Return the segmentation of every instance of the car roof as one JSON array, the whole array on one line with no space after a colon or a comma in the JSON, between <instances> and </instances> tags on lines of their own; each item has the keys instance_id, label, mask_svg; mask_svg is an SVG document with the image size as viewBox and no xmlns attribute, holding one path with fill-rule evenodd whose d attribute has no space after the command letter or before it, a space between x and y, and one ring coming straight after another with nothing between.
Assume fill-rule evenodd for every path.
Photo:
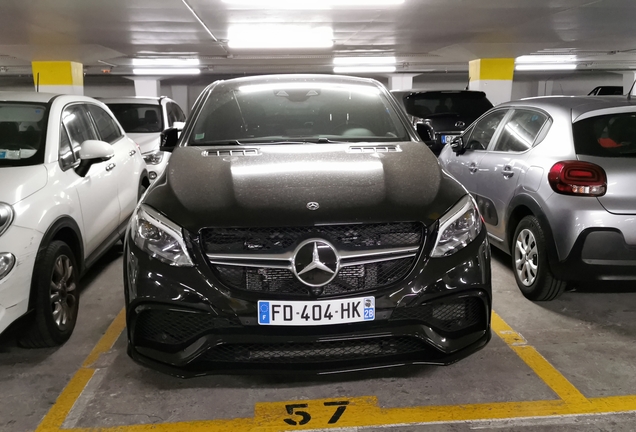
<instances>
[{"instance_id":1,"label":"car roof","mask_svg":"<svg viewBox=\"0 0 636 432\"><path fill-rule=\"evenodd\" d=\"M54 98L59 95L52 93L43 93L32 91L0 91L0 101L15 102L27 102L44 103L48 103Z\"/></svg>"},{"instance_id":2,"label":"car roof","mask_svg":"<svg viewBox=\"0 0 636 432\"><path fill-rule=\"evenodd\" d=\"M161 100L166 98L165 96L157 97L129 96L131 97L106 98L96 98L106 104L129 104L133 103L138 104L142 104L159 105Z\"/></svg>"},{"instance_id":3,"label":"car roof","mask_svg":"<svg viewBox=\"0 0 636 432\"><path fill-rule=\"evenodd\" d=\"M275 85L279 84L284 85L290 83L300 83L304 82L308 83L315 82L343 85L351 84L352 85L364 85L384 88L379 82L373 79L341 75L317 74L281 74L277 75L266 75L246 77L235 78L227 80L217 81L209 85L206 90L208 90L217 86L230 88L239 86L269 84Z\"/></svg>"},{"instance_id":4,"label":"car roof","mask_svg":"<svg viewBox=\"0 0 636 432\"><path fill-rule=\"evenodd\" d=\"M549 112L554 111L571 112L572 118L575 119L589 112L621 107L634 107L636 110L636 99L628 100L626 96L545 96L543 97L536 97L523 99L516 101L501 104L499 107L514 106L530 106L542 109Z\"/></svg>"}]
</instances>

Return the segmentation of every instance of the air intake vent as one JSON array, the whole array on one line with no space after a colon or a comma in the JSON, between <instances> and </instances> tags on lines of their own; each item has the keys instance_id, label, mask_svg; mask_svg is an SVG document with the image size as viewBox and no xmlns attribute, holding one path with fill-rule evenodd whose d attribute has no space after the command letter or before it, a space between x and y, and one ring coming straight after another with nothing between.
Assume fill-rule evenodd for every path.
<instances>
[{"instance_id":1,"label":"air intake vent","mask_svg":"<svg viewBox=\"0 0 636 432\"><path fill-rule=\"evenodd\" d=\"M203 151L202 154L205 157L214 157L237 156L255 156L259 154L259 150L255 148L247 148L243 149L231 149L233 150L228 149L210 150Z\"/></svg>"},{"instance_id":2,"label":"air intake vent","mask_svg":"<svg viewBox=\"0 0 636 432\"><path fill-rule=\"evenodd\" d=\"M400 147L395 145L391 145L387 146L353 146L349 147L348 152L351 153L380 153L397 152L401 151Z\"/></svg>"}]
</instances>

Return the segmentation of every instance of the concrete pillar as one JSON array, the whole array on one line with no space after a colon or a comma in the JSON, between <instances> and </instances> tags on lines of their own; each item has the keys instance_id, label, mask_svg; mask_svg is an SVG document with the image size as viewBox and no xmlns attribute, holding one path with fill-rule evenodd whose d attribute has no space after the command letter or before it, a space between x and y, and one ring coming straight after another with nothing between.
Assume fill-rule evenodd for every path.
<instances>
[{"instance_id":1,"label":"concrete pillar","mask_svg":"<svg viewBox=\"0 0 636 432\"><path fill-rule=\"evenodd\" d=\"M394 74L389 76L389 90L409 90L413 88L413 77L420 75L418 74Z\"/></svg>"},{"instance_id":2,"label":"concrete pillar","mask_svg":"<svg viewBox=\"0 0 636 432\"><path fill-rule=\"evenodd\" d=\"M32 61L32 67L34 83L36 90L43 92L82 95L84 94L84 79L83 64L69 61Z\"/></svg>"},{"instance_id":3,"label":"concrete pillar","mask_svg":"<svg viewBox=\"0 0 636 432\"><path fill-rule=\"evenodd\" d=\"M539 81L538 87L538 91L537 95L540 96L551 96L553 93L554 81L552 80L548 80L544 81Z\"/></svg>"},{"instance_id":4,"label":"concrete pillar","mask_svg":"<svg viewBox=\"0 0 636 432\"><path fill-rule=\"evenodd\" d=\"M471 61L469 65L469 89L472 90L484 91L491 102L495 105L512 100L512 85L514 72L515 62L514 58L490 58L488 59L480 59Z\"/></svg>"},{"instance_id":5,"label":"concrete pillar","mask_svg":"<svg viewBox=\"0 0 636 432\"><path fill-rule=\"evenodd\" d=\"M172 94L172 98L182 109L187 116L189 114L190 106L188 100L188 85L172 85L171 88Z\"/></svg>"},{"instance_id":6,"label":"concrete pillar","mask_svg":"<svg viewBox=\"0 0 636 432\"><path fill-rule=\"evenodd\" d=\"M623 94L627 95L630 90L631 89L632 89L632 95L636 95L636 86L633 85L635 81L636 83L636 72L631 71L629 72L623 72ZM632 86L634 86L634 90L632 87Z\"/></svg>"},{"instance_id":7,"label":"concrete pillar","mask_svg":"<svg viewBox=\"0 0 636 432\"><path fill-rule=\"evenodd\" d=\"M135 78L134 81L135 88L135 92L136 96L153 97L157 97L161 96L160 87L160 80L156 79L139 79Z\"/></svg>"}]
</instances>

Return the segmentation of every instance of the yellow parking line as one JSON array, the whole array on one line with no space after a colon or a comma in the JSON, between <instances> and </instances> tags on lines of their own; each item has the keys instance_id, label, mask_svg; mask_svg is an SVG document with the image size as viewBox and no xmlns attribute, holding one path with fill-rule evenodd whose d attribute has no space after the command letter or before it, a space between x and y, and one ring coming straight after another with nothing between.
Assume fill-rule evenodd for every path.
<instances>
[{"instance_id":1,"label":"yellow parking line","mask_svg":"<svg viewBox=\"0 0 636 432\"><path fill-rule=\"evenodd\" d=\"M533 347L527 344L527 341L518 333L513 330L498 314L493 311L491 325L494 332L538 375L561 399L567 403L590 403L583 394L573 385Z\"/></svg>"},{"instance_id":2,"label":"yellow parking line","mask_svg":"<svg viewBox=\"0 0 636 432\"><path fill-rule=\"evenodd\" d=\"M117 339L125 327L125 309L122 309L110 325L102 337L83 363L81 368L76 372L55 402L36 430L36 432L46 432L59 431L61 427L73 406L94 374L95 369L91 367L99 357L102 354L110 350Z\"/></svg>"}]
</instances>

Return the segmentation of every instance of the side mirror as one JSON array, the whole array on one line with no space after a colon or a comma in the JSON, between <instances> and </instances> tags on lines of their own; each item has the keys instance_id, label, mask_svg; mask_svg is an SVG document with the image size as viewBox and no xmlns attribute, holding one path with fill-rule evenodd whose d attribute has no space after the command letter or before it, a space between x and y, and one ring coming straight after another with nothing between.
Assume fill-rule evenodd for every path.
<instances>
[{"instance_id":1,"label":"side mirror","mask_svg":"<svg viewBox=\"0 0 636 432\"><path fill-rule=\"evenodd\" d=\"M431 124L421 119L416 122L415 127L417 132L421 139L429 145L430 141L435 141L435 134Z\"/></svg>"},{"instance_id":2,"label":"side mirror","mask_svg":"<svg viewBox=\"0 0 636 432\"><path fill-rule=\"evenodd\" d=\"M109 144L105 142L97 140L85 140L80 146L78 154L80 162L76 169L76 173L81 177L85 177L92 165L106 161L114 157L115 153L113 147Z\"/></svg>"},{"instance_id":3,"label":"side mirror","mask_svg":"<svg viewBox=\"0 0 636 432\"><path fill-rule=\"evenodd\" d=\"M453 139L450 144L452 151L456 153L458 155L465 153L465 149L463 137L459 135L459 137Z\"/></svg>"},{"instance_id":4,"label":"side mirror","mask_svg":"<svg viewBox=\"0 0 636 432\"><path fill-rule=\"evenodd\" d=\"M180 130L174 127L164 130L161 134L161 139L160 150L166 152L172 152L178 143Z\"/></svg>"}]
</instances>

